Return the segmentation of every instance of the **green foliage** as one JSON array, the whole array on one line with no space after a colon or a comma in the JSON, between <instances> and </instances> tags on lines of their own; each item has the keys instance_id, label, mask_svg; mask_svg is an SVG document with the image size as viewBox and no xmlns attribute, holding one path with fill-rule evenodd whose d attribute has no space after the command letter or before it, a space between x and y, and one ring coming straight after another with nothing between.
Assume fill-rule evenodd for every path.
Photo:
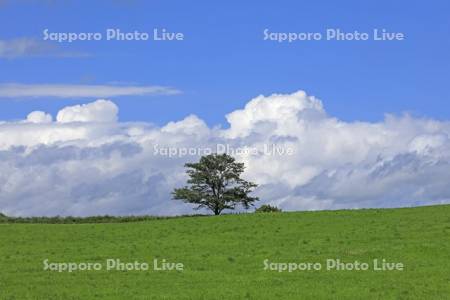
<instances>
[{"instance_id":1,"label":"green foliage","mask_svg":"<svg viewBox=\"0 0 450 300\"><path fill-rule=\"evenodd\" d=\"M450 246L450 205L401 209L357 210L262 214L242 214L205 217L175 218L116 224L0 224L0 299L228 299L447 299L450 294L449 276L450 262L448 250ZM124 262L147 262L151 265L154 258L184 263L184 272L144 271L105 271L51 272L43 270L43 260L47 259L51 262L98 262L103 264L107 258L117 258ZM369 262L376 258L405 263L404 271L309 271L280 272L263 270L265 258L275 262L325 262L327 258L338 258L345 262Z\"/></svg>"},{"instance_id":2,"label":"green foliage","mask_svg":"<svg viewBox=\"0 0 450 300\"><path fill-rule=\"evenodd\" d=\"M175 189L172 195L174 199L197 205L196 209L207 208L211 210L215 215L219 215L224 209L235 209L239 204L247 209L259 198L248 196L257 185L251 182L246 181L239 177L244 171L244 163L237 163L233 157L226 154L210 154L212 155L203 156L198 163L189 163L185 164L189 178L188 182L189 186Z\"/></svg>"},{"instance_id":3,"label":"green foliage","mask_svg":"<svg viewBox=\"0 0 450 300\"><path fill-rule=\"evenodd\" d=\"M283 211L279 208L278 207L264 204L265 205L263 205L255 210L256 213L265 213L275 212L279 212Z\"/></svg>"}]
</instances>

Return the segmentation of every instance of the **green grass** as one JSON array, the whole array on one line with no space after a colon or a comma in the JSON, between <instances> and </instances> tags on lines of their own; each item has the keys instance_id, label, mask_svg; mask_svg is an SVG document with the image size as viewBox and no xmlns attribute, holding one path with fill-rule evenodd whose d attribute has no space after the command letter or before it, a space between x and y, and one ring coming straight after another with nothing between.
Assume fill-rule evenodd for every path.
<instances>
[{"instance_id":1,"label":"green grass","mask_svg":"<svg viewBox=\"0 0 450 300\"><path fill-rule=\"evenodd\" d=\"M335 211L229 215L214 217L199 217L160 219L131 223L79 224L0 224L0 299L450 299L450 205L442 206L380 210ZM117 258L123 261L151 262L155 258L184 263L184 271L82 271L61 273L43 270L43 259L56 262L103 262L108 258ZM275 262L324 262L328 258L337 258L345 262L370 262L375 258L404 263L405 271L310 271L280 272L263 270L265 258Z\"/></svg>"}]
</instances>

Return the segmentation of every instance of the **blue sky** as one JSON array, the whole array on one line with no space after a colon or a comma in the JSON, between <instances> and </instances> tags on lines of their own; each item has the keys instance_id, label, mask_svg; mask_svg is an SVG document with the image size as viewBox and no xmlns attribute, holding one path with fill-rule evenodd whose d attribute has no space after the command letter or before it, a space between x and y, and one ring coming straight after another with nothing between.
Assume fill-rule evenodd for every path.
<instances>
[{"instance_id":1,"label":"blue sky","mask_svg":"<svg viewBox=\"0 0 450 300\"><path fill-rule=\"evenodd\" d=\"M107 97L120 106L120 121L147 121L161 125L194 113L211 125L226 123L224 115L245 105L248 100L260 94L290 93L300 89L323 100L327 113L346 121L360 120L369 121L381 120L386 112L398 114L406 111L421 116L444 120L450 118L450 93L448 87L450 75L450 28L448 19L449 1L340 1L276 1L264 3L257 1L196 2L188 1L117 1L4 1L0 1L0 41L27 38L42 40L42 31L46 28L54 32L103 32L108 28L118 28L124 31L152 31L154 27L184 33L186 40L177 42L131 41L123 42L101 41L77 42L66 44L50 43L62 52L90 54L89 56L69 57L41 55L0 58L0 83L99 85L113 84L173 87L181 91L179 95L156 95ZM266 27L275 32L322 32L327 28L340 28L345 31L371 31L376 28L405 33L407 40L387 42L365 41L308 41L289 43L278 43L263 40L263 31ZM22 119L32 110L41 110L53 113L68 105L92 102L95 98L65 98L43 97L4 98L0 99L0 120Z\"/></svg>"}]
</instances>

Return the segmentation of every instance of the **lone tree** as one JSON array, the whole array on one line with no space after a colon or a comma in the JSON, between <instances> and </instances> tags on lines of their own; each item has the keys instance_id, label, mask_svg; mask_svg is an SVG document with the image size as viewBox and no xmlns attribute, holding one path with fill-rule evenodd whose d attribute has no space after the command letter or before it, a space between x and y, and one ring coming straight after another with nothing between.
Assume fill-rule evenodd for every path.
<instances>
[{"instance_id":1,"label":"lone tree","mask_svg":"<svg viewBox=\"0 0 450 300\"><path fill-rule=\"evenodd\" d=\"M248 209L255 201L260 200L256 197L251 197L248 195L258 185L244 180L239 177L244 171L244 164L236 162L232 156L225 154L211 154L202 157L198 163L186 163L185 167L189 169L186 172L190 178L187 182L190 186L186 186L182 188L178 188L173 191L173 199L177 200L181 200L186 203L198 204L196 209L207 208L214 212L215 215L219 215L224 209L235 209L238 204L241 204L244 208Z\"/></svg>"}]
</instances>

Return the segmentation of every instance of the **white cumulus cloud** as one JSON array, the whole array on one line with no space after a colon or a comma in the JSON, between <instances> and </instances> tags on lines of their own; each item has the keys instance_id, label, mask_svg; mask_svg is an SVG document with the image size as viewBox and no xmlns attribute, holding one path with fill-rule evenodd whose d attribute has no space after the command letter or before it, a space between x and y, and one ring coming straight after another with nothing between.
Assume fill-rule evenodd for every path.
<instances>
[{"instance_id":1,"label":"white cumulus cloud","mask_svg":"<svg viewBox=\"0 0 450 300\"><path fill-rule=\"evenodd\" d=\"M58 122L62 123L79 122L117 122L118 108L112 101L101 99L92 103L67 107L59 111L56 118Z\"/></svg>"},{"instance_id":2,"label":"white cumulus cloud","mask_svg":"<svg viewBox=\"0 0 450 300\"><path fill-rule=\"evenodd\" d=\"M237 159L247 165L244 177L259 184L255 194L261 198L260 204L271 203L287 210L299 210L405 206L450 203L450 189L447 182L450 177L450 122L430 119L387 115L382 122L345 122L328 115L321 101L300 91L292 94L277 94L252 98L244 108L227 114L229 128L209 128L204 121L194 115L158 127L145 123L122 123L117 121L118 107L111 101L99 100L89 104L62 108L56 117L56 122L52 122L52 117L44 112L32 112L25 121L0 123L0 211L12 215L81 215L104 214L148 214L171 215L192 212L191 206L170 199L172 189L183 185L186 179L183 166L187 161L196 161L205 149L217 149L218 145L226 146L230 149L257 149L253 152L235 151ZM179 151L169 157L168 149L193 149L198 151L181 155Z\"/></svg>"},{"instance_id":3,"label":"white cumulus cloud","mask_svg":"<svg viewBox=\"0 0 450 300\"><path fill-rule=\"evenodd\" d=\"M52 122L53 119L51 115L41 111L35 111L33 112L32 112L28 115L26 120L27 122L36 123L48 123Z\"/></svg>"}]
</instances>

